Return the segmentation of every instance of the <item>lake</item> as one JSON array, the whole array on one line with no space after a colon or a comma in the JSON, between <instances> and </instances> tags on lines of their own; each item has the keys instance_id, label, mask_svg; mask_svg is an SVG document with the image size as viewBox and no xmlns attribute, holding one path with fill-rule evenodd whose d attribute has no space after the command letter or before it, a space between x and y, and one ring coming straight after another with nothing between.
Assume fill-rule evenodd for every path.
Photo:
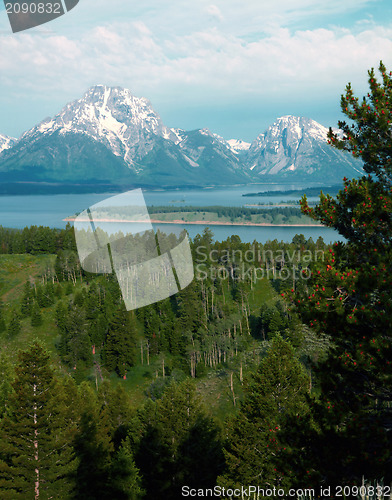
<instances>
[{"instance_id":1,"label":"lake","mask_svg":"<svg viewBox=\"0 0 392 500\"><path fill-rule=\"evenodd\" d=\"M24 196L0 196L0 224L4 227L21 228L32 225L41 225L60 228L65 226L63 219L77 212L81 212L92 205L114 195L113 193L99 194L39 195ZM221 188L160 191L142 191L147 205L200 206L222 205L227 206L243 206L250 203L277 203L291 198L281 195L264 197L245 198L241 195L245 193L301 188L298 184L283 185L279 184L254 184L243 186L237 186ZM295 234L302 233L307 238L311 237L315 240L321 235L326 243L339 239L339 235L332 229L321 227L297 227L213 226L211 228L217 240L223 240L234 234L240 235L242 241L251 242L255 240L263 243L268 240L291 241ZM154 224L167 232L172 230L177 233L180 228L186 228L192 238L203 231L205 225L188 225ZM309 200L318 200L309 196Z\"/></svg>"}]
</instances>

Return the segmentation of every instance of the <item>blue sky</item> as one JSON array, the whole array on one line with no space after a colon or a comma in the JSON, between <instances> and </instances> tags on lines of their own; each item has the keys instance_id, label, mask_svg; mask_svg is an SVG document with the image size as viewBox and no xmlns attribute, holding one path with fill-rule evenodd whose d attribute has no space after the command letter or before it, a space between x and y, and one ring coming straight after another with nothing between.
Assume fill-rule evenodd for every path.
<instances>
[{"instance_id":1,"label":"blue sky","mask_svg":"<svg viewBox=\"0 0 392 500\"><path fill-rule=\"evenodd\" d=\"M0 133L17 136L46 117L54 115L69 101L79 98L90 86L98 83L129 88L137 96L148 97L166 125L188 129L206 127L228 139L237 138L251 141L278 117L287 114L310 117L327 126L334 126L342 116L339 106L340 96L349 80L360 96L367 92L367 69L377 67L381 59L392 70L392 2L388 0L268 0L169 0L144 0L140 2L125 0L81 0L69 14L47 24L18 34L12 34L4 8L0 12Z\"/></svg>"}]
</instances>

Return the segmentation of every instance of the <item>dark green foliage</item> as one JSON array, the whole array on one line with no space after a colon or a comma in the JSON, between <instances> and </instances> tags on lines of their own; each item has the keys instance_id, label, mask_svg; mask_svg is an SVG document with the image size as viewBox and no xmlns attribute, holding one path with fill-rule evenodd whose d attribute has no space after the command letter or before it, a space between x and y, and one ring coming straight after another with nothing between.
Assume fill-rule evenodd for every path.
<instances>
[{"instance_id":1,"label":"dark green foliage","mask_svg":"<svg viewBox=\"0 0 392 500\"><path fill-rule=\"evenodd\" d=\"M239 413L229 424L225 449L226 471L219 481L222 486L235 487L246 484L273 485L277 487L288 487L304 476L304 457L297 457L298 450L292 448L291 441L287 437L288 423L306 417L309 413L307 397L309 390L309 379L290 344L278 335L273 339L269 352L245 386L245 397Z\"/></svg>"},{"instance_id":2,"label":"dark green foliage","mask_svg":"<svg viewBox=\"0 0 392 500\"><path fill-rule=\"evenodd\" d=\"M5 254L17 254L21 253L42 254L52 254L62 250L76 250L73 227L68 223L65 229L52 229L48 227L38 226L27 227L22 230L11 229L0 227L0 253Z\"/></svg>"},{"instance_id":3,"label":"dark green foliage","mask_svg":"<svg viewBox=\"0 0 392 500\"><path fill-rule=\"evenodd\" d=\"M68 365L75 369L77 365L81 368L92 364L92 353L91 340L88 335L87 326L84 310L77 306L70 304L66 310L63 305L58 306L56 313L56 321L59 328L61 336L59 346L60 355Z\"/></svg>"},{"instance_id":4,"label":"dark green foliage","mask_svg":"<svg viewBox=\"0 0 392 500\"><path fill-rule=\"evenodd\" d=\"M98 394L84 382L80 387L81 409L81 420L75 439L75 451L78 458L78 465L76 473L76 491L75 498L82 498L88 500L136 500L141 498L140 476L133 459L133 453L130 440L126 438L126 429L122 427L131 420L131 413L125 392L120 389L114 390L106 383L101 386Z\"/></svg>"},{"instance_id":5,"label":"dark green foliage","mask_svg":"<svg viewBox=\"0 0 392 500\"><path fill-rule=\"evenodd\" d=\"M268 197L281 195L284 196L290 195L294 197L301 197L304 193L308 196L319 196L320 192L320 187L306 187L308 188L300 189L278 190L258 192L259 193L246 193L241 196L248 197ZM327 186L328 191L331 195L337 193L340 189L340 185L334 185L332 186Z\"/></svg>"},{"instance_id":6,"label":"dark green foliage","mask_svg":"<svg viewBox=\"0 0 392 500\"><path fill-rule=\"evenodd\" d=\"M160 214L181 212L200 213L200 216L207 214L207 221L208 219L208 212L216 213L218 217L228 217L233 221L239 218L247 221L251 220L251 215L259 214L270 217L272 221L277 217L283 215L284 218L288 218L293 215L300 216L300 210L296 207L278 207L269 209L242 207L212 206L199 207L195 206L181 206L177 207L173 206L151 206L148 211L152 214ZM212 231L208 228L210 232Z\"/></svg>"},{"instance_id":7,"label":"dark green foliage","mask_svg":"<svg viewBox=\"0 0 392 500\"><path fill-rule=\"evenodd\" d=\"M11 318L7 329L8 337L11 339L18 335L20 333L21 329L20 317L16 311L11 312Z\"/></svg>"},{"instance_id":8,"label":"dark green foliage","mask_svg":"<svg viewBox=\"0 0 392 500\"><path fill-rule=\"evenodd\" d=\"M35 298L40 308L44 308L52 306L55 301L54 284L50 282L44 285L37 285L35 289Z\"/></svg>"},{"instance_id":9,"label":"dark green foliage","mask_svg":"<svg viewBox=\"0 0 392 500\"><path fill-rule=\"evenodd\" d=\"M0 301L0 334L1 334L6 331L6 324L4 316L4 309L1 299Z\"/></svg>"},{"instance_id":10,"label":"dark green foliage","mask_svg":"<svg viewBox=\"0 0 392 500\"><path fill-rule=\"evenodd\" d=\"M42 316L40 310L40 309L37 303L35 303L32 308L31 317L31 324L33 327L37 327L42 325Z\"/></svg>"},{"instance_id":11,"label":"dark green foliage","mask_svg":"<svg viewBox=\"0 0 392 500\"><path fill-rule=\"evenodd\" d=\"M129 440L125 440L114 456L112 463L110 475L110 490L108 498L110 500L114 499L123 500L137 500L144 497L144 492L141 486L141 478L138 470L135 464L131 447ZM104 498L100 496L99 498Z\"/></svg>"},{"instance_id":12,"label":"dark green foliage","mask_svg":"<svg viewBox=\"0 0 392 500\"><path fill-rule=\"evenodd\" d=\"M13 372L12 365L8 357L5 353L1 352L0 355L0 422L7 409L9 402L9 398L12 390Z\"/></svg>"},{"instance_id":13,"label":"dark green foliage","mask_svg":"<svg viewBox=\"0 0 392 500\"><path fill-rule=\"evenodd\" d=\"M277 332L282 332L288 328L290 324L290 319L281 302L277 301L270 305L266 304L262 306L257 324L255 326L254 334L265 340L273 337Z\"/></svg>"},{"instance_id":14,"label":"dark green foliage","mask_svg":"<svg viewBox=\"0 0 392 500\"><path fill-rule=\"evenodd\" d=\"M57 380L49 363L49 357L40 344L35 343L26 351L20 352L15 370L16 377L12 385L13 390L8 399L7 412L0 424L0 488L2 498L15 500L39 498L45 499L54 498L68 498L72 487L72 475L75 465L71 444L74 421L74 416L72 412L74 392L71 386Z\"/></svg>"},{"instance_id":15,"label":"dark green foliage","mask_svg":"<svg viewBox=\"0 0 392 500\"><path fill-rule=\"evenodd\" d=\"M63 290L61 285L59 284L61 283L57 283L54 287L54 293L56 300L61 298L63 294Z\"/></svg>"},{"instance_id":16,"label":"dark green foliage","mask_svg":"<svg viewBox=\"0 0 392 500\"><path fill-rule=\"evenodd\" d=\"M87 412L82 415L78 431L75 440L75 452L79 460L79 463L76 475L77 493L77 498L82 498L88 500L96 500L109 498L106 491L108 487L111 459L111 454L113 451L113 445L109 437L105 431L106 430L95 413Z\"/></svg>"},{"instance_id":17,"label":"dark green foliage","mask_svg":"<svg viewBox=\"0 0 392 500\"><path fill-rule=\"evenodd\" d=\"M89 321L88 331L88 335L93 345L99 345L103 344L108 330L108 321L106 317L102 314L98 314L97 317Z\"/></svg>"},{"instance_id":18,"label":"dark green foliage","mask_svg":"<svg viewBox=\"0 0 392 500\"><path fill-rule=\"evenodd\" d=\"M24 289L24 293L22 298L21 307L21 313L22 317L25 317L30 315L31 313L34 300L34 293L30 282L29 280L25 282Z\"/></svg>"},{"instance_id":19,"label":"dark green foliage","mask_svg":"<svg viewBox=\"0 0 392 500\"><path fill-rule=\"evenodd\" d=\"M194 385L187 381L177 385L171 384L157 403L146 407L144 418L146 422L143 435L136 458L136 462L141 471L143 478L143 484L148 498L156 498L175 499L180 498L182 485L202 488L213 487L217 476L221 470L223 461L218 429L213 420L207 415L195 390Z\"/></svg>"},{"instance_id":20,"label":"dark green foliage","mask_svg":"<svg viewBox=\"0 0 392 500\"><path fill-rule=\"evenodd\" d=\"M78 276L81 272L80 264L77 253L72 250L64 250L60 249L57 254L55 265L55 271L58 281L71 281L75 284Z\"/></svg>"},{"instance_id":21,"label":"dark green foliage","mask_svg":"<svg viewBox=\"0 0 392 500\"><path fill-rule=\"evenodd\" d=\"M123 305L119 310L115 312L109 325L104 348L104 362L109 371L115 371L121 377L126 376L128 369L134 365L136 360L136 339L135 316L126 311Z\"/></svg>"},{"instance_id":22,"label":"dark green foliage","mask_svg":"<svg viewBox=\"0 0 392 500\"><path fill-rule=\"evenodd\" d=\"M378 82L372 69L369 73L370 93L360 101L349 84L341 100L342 111L354 124L338 123L344 133L341 139L330 131L329 138L332 146L349 151L364 160L364 169L369 175L357 180L344 180L344 187L335 198L322 195L316 208L310 208L305 197L302 201L303 212L326 225L334 228L347 239L346 243L337 243L329 250L326 260L316 266L306 289L287 294L301 319L316 332L331 334L333 343L326 359L315 367L321 392L320 402L315 406L314 412L321 431L314 441L314 449L323 449L322 453L315 453L315 463L319 462L319 469L331 483L341 483L343 479L359 481L364 473L368 479L392 479L389 460L391 444L390 432L392 392L392 366L389 361L392 342L391 293L392 251L392 198L391 177L392 167L390 134L392 79L381 62L382 83Z\"/></svg>"},{"instance_id":23,"label":"dark green foliage","mask_svg":"<svg viewBox=\"0 0 392 500\"><path fill-rule=\"evenodd\" d=\"M81 308L83 308L85 299L85 294L84 290L80 290L82 291L77 291L74 295L73 304L78 307Z\"/></svg>"},{"instance_id":24,"label":"dark green foliage","mask_svg":"<svg viewBox=\"0 0 392 500\"><path fill-rule=\"evenodd\" d=\"M55 312L55 321L58 328L61 334L65 334L67 327L67 309L66 305L62 302L58 302Z\"/></svg>"},{"instance_id":25,"label":"dark green foliage","mask_svg":"<svg viewBox=\"0 0 392 500\"><path fill-rule=\"evenodd\" d=\"M345 133L342 140L330 129L329 138L333 146L350 152L356 157L363 158L365 172L376 176L381 183L387 187L392 186L392 147L390 139L390 134L392 114L392 72L388 72L384 64L380 62L379 69L382 79L381 83L376 79L374 68L368 71L370 92L361 101L355 96L350 83L346 86L346 93L341 96L341 108L343 112L353 123L349 124L343 121L338 122L339 127Z\"/></svg>"},{"instance_id":26,"label":"dark green foliage","mask_svg":"<svg viewBox=\"0 0 392 500\"><path fill-rule=\"evenodd\" d=\"M75 433L70 440L76 454L75 491L70 498L103 499L141 498L145 489L147 498L178 498L181 486L186 483L194 487L213 487L219 474L223 474L222 445L217 425L206 412L193 385L178 383L189 376L198 379L199 387L211 385L211 394L206 391L205 399L227 400L227 412L236 411L242 397L242 376L257 366L264 349L263 339L272 340L279 331L283 337L292 339L302 356L313 357L303 347L305 335L290 332L297 324L292 313L277 298L267 280L254 279L254 269L266 271L270 279L280 280L279 291L304 288L299 277L301 266L308 266L303 252L326 249L324 243L307 240L301 235L290 243L270 241L263 245L243 243L235 234L223 242L214 241L212 232L207 228L191 244L195 262L206 274L176 295L133 312L126 312L115 275L94 276L82 272L73 246L56 247L56 275L61 284L51 282L52 270L39 276L31 322L38 326L41 318L48 325L55 319L59 339L57 347L65 371L69 370L80 388L79 399L71 404L77 414ZM299 446L296 435L285 434L283 428L297 429L298 421L288 423L295 412L288 413L287 420L280 420L279 443L289 443L294 453L285 455L281 449L277 460L264 453L266 471L274 462L278 470L284 470L283 461L289 463ZM139 398L146 394L154 400L136 415L129 408L128 396L123 390L124 386ZM261 439L250 420L238 424L236 432ZM289 279L279 278L279 272L295 264L295 275ZM129 380L125 383L119 380L106 382L104 378L110 373ZM14 245L22 246L21 233L17 232L11 238ZM234 381L233 395L227 382L231 373ZM23 320L24 334L31 334L31 328ZM243 469L250 465L244 453ZM14 314L8 309L5 316L10 320ZM86 378L94 383L95 390L85 382ZM11 398L4 385L5 400ZM316 263L309 262L310 269L316 270ZM292 470L302 474L302 465ZM257 326L258 315L262 304L262 315ZM112 390L112 383L117 384L118 390ZM262 403L258 400L254 402L255 408Z\"/></svg>"}]
</instances>

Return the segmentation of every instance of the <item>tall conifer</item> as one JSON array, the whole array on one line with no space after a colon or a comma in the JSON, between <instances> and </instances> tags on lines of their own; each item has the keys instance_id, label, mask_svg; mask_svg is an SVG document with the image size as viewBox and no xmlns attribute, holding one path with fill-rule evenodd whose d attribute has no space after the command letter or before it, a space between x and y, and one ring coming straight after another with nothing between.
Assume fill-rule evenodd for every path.
<instances>
[{"instance_id":1,"label":"tall conifer","mask_svg":"<svg viewBox=\"0 0 392 500\"><path fill-rule=\"evenodd\" d=\"M76 419L72 413L73 403L72 385L61 383L56 377L50 365L49 356L42 346L36 342L27 350L19 353L15 379L12 385L13 391L9 398L6 414L0 424L0 497L5 500L32 499L68 498L72 487L72 475L75 465L71 443L72 429Z\"/></svg>"},{"instance_id":2,"label":"tall conifer","mask_svg":"<svg viewBox=\"0 0 392 500\"><path fill-rule=\"evenodd\" d=\"M325 225L336 229L347 241L334 244L323 263L318 261L305 291L298 290L286 294L292 302L292 309L298 312L303 322L317 332L330 334L334 345L325 361L316 366L321 392L320 402L315 410L321 431L320 438L324 444L315 456L320 462L320 468L329 481L341 482L343 478L360 480L363 474L369 479L392 479L390 467L392 383L392 364L390 360L392 341L392 318L391 314L392 294L392 140L392 74L380 63L381 82L376 79L374 68L368 72L370 92L361 100L355 96L350 83L341 99L341 109L351 122L338 122L343 135L330 130L329 141L333 147L348 151L355 157L363 158L366 175L358 179L344 179L343 188L336 197L321 195L319 204L314 208L309 207L305 196L301 201L303 212Z\"/></svg>"}]
</instances>

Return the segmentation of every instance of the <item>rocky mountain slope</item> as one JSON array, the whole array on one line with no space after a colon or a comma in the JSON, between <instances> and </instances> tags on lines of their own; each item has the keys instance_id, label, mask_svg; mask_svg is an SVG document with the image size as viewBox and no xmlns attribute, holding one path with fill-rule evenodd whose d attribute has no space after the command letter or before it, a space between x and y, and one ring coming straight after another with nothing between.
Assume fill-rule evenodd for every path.
<instances>
[{"instance_id":1,"label":"rocky mountain slope","mask_svg":"<svg viewBox=\"0 0 392 500\"><path fill-rule=\"evenodd\" d=\"M313 120L291 116L281 117L265 132L257 137L251 144L236 139L226 140L206 129L188 131L166 127L147 99L134 97L128 89L98 85L91 88L79 99L66 105L56 116L45 120L26 132L17 140L0 135L0 181L10 183L44 183L95 186L117 186L121 187L142 186L158 187L226 185L271 180L298 180L340 182L343 176L353 177L362 174L361 163L344 153L331 148L326 141L327 129Z\"/></svg>"},{"instance_id":2,"label":"rocky mountain slope","mask_svg":"<svg viewBox=\"0 0 392 500\"><path fill-rule=\"evenodd\" d=\"M11 137L0 134L0 153L5 150L10 148L15 144L16 140L16 139Z\"/></svg>"},{"instance_id":3,"label":"rocky mountain slope","mask_svg":"<svg viewBox=\"0 0 392 500\"><path fill-rule=\"evenodd\" d=\"M235 153L207 130L187 132L166 127L147 99L134 97L129 90L116 87L95 86L89 89L82 98L66 105L55 117L47 119L23 134L12 148L2 153L0 157L0 170L9 180L11 171L16 177L38 182L100 183L125 185L134 184L157 186L194 185L212 185L226 183L249 182L251 175L242 166Z\"/></svg>"},{"instance_id":4,"label":"rocky mountain slope","mask_svg":"<svg viewBox=\"0 0 392 500\"><path fill-rule=\"evenodd\" d=\"M354 177L362 174L362 163L348 154L331 147L327 142L327 135L328 129L315 121L307 118L291 116L282 116L264 133L259 135L251 145L248 151L246 162L249 169L258 176L274 176L282 178L312 178L312 180L323 180L340 181L343 176Z\"/></svg>"}]
</instances>

